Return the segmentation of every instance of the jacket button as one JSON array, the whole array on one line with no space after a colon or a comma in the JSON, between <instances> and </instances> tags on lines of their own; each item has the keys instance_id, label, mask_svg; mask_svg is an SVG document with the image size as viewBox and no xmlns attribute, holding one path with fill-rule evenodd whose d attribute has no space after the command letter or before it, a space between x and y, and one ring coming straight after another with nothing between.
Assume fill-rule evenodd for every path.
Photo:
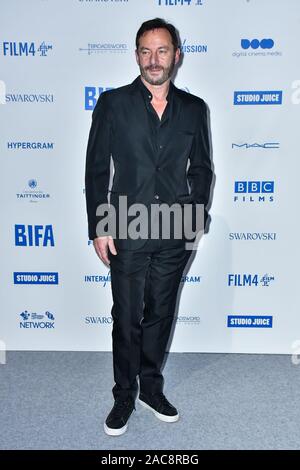
<instances>
[{"instance_id":1,"label":"jacket button","mask_svg":"<svg viewBox=\"0 0 300 470\"><path fill-rule=\"evenodd\" d=\"M158 171L160 171L161 167L160 169L160 166L157 166L156 169Z\"/></svg>"},{"instance_id":2,"label":"jacket button","mask_svg":"<svg viewBox=\"0 0 300 470\"><path fill-rule=\"evenodd\" d=\"M159 199L159 195L155 195L155 197L154 195L155 199Z\"/></svg>"}]
</instances>

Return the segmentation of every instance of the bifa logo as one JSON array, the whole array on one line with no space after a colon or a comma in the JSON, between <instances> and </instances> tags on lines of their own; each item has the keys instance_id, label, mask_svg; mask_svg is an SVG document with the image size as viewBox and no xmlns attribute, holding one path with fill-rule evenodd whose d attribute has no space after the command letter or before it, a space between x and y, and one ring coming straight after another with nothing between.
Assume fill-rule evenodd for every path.
<instances>
[{"instance_id":1,"label":"bifa logo","mask_svg":"<svg viewBox=\"0 0 300 470\"><path fill-rule=\"evenodd\" d=\"M105 87L85 87L85 110L93 110L97 102L97 100L101 94L105 91L111 90L114 88L109 87L103 88Z\"/></svg>"},{"instance_id":2,"label":"bifa logo","mask_svg":"<svg viewBox=\"0 0 300 470\"><path fill-rule=\"evenodd\" d=\"M15 224L15 246L41 246L45 247L50 246L55 246L54 238L53 229L52 225L31 225Z\"/></svg>"},{"instance_id":3,"label":"bifa logo","mask_svg":"<svg viewBox=\"0 0 300 470\"><path fill-rule=\"evenodd\" d=\"M44 57L47 56L48 51L52 49L52 45L47 44L43 41L40 45L36 46L34 42L6 42L6 41L2 43L2 50L4 56L14 56L18 57L25 56L34 56L37 54Z\"/></svg>"},{"instance_id":4,"label":"bifa logo","mask_svg":"<svg viewBox=\"0 0 300 470\"><path fill-rule=\"evenodd\" d=\"M19 329L54 329L55 325L54 324L54 320L55 320L54 316L51 312L47 311L44 313L38 313L34 312L30 313L25 309L20 315L21 319L19 323Z\"/></svg>"},{"instance_id":5,"label":"bifa logo","mask_svg":"<svg viewBox=\"0 0 300 470\"><path fill-rule=\"evenodd\" d=\"M231 315L227 316L227 327L236 328L273 328L273 316L261 316Z\"/></svg>"},{"instance_id":6,"label":"bifa logo","mask_svg":"<svg viewBox=\"0 0 300 470\"><path fill-rule=\"evenodd\" d=\"M273 196L274 190L274 181L236 181L234 184L234 193L236 194L234 197L234 202L238 201L247 202L245 201L254 202L256 201L261 202L267 202L265 201L273 202L274 198ZM251 196L245 196L245 194L249 194Z\"/></svg>"},{"instance_id":7,"label":"bifa logo","mask_svg":"<svg viewBox=\"0 0 300 470\"><path fill-rule=\"evenodd\" d=\"M259 286L268 287L273 280L274 282L274 276L271 276L267 273L262 276L258 274L235 274L231 273L229 274L228 275L228 286L239 287L257 287Z\"/></svg>"}]
</instances>

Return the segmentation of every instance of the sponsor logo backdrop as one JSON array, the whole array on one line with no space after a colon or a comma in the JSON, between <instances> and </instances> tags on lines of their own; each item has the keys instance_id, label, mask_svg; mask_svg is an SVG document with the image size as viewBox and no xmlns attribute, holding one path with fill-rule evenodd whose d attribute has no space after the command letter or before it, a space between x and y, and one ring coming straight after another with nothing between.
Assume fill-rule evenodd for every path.
<instances>
[{"instance_id":1,"label":"sponsor logo backdrop","mask_svg":"<svg viewBox=\"0 0 300 470\"><path fill-rule=\"evenodd\" d=\"M298 210L300 75L298 55L300 6L299 0L228 0L224 2L217 0L7 0L1 2L0 29L0 150L2 215L0 237L1 261L0 287L1 291L0 340L10 350L111 350L111 309L110 272L99 260L87 235L84 189L85 154L92 111L98 97L103 91L130 83L139 74L134 55L135 32L143 21L158 16L175 23L181 35L183 62L175 78L176 86L201 97L208 103L210 110L213 158L216 176L209 233L202 237L193 263L182 279L177 305L174 334L170 350L180 352L292 353L300 334L300 307L297 269L299 265L299 221Z\"/></svg>"}]
</instances>

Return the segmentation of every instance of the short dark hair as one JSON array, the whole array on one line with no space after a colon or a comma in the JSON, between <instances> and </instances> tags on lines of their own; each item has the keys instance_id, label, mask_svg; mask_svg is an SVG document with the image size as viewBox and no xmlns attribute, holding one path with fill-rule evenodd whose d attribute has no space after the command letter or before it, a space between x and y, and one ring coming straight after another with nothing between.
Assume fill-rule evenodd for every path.
<instances>
[{"instance_id":1,"label":"short dark hair","mask_svg":"<svg viewBox=\"0 0 300 470\"><path fill-rule=\"evenodd\" d=\"M143 23L142 24L138 31L136 35L136 49L138 49L139 45L139 40L142 35L146 32L155 29L162 28L167 30L170 34L172 39L172 43L174 47L175 52L179 46L179 41L175 27L171 24L166 22L164 19L160 18L154 18L156 19L149 20Z\"/></svg>"}]
</instances>

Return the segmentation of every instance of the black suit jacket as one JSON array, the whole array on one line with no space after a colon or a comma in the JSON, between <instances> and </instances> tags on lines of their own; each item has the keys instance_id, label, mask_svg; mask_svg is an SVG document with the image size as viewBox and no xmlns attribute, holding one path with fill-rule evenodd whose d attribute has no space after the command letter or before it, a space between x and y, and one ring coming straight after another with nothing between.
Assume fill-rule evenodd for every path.
<instances>
[{"instance_id":1,"label":"black suit jacket","mask_svg":"<svg viewBox=\"0 0 300 470\"><path fill-rule=\"evenodd\" d=\"M128 206L136 202L148 205L158 200L167 204L180 203L195 203L208 205L212 173L209 151L209 142L206 104L202 99L179 89L171 82L169 87L173 87L173 120L163 143L163 148L158 157L154 150L150 136L147 113L137 77L131 84L116 89L103 92L100 96L93 112L86 157L85 189L88 219L88 230L90 239L97 237L96 226L101 217L96 215L96 210L99 204L108 203L108 195L110 191L110 202L118 209L118 195L127 195ZM142 239L132 240L115 238L116 247L131 249L139 248L147 241ZM110 170L110 160L111 156L114 164L114 174L112 186L109 192ZM205 221L208 214L205 208Z\"/></svg>"}]
</instances>

